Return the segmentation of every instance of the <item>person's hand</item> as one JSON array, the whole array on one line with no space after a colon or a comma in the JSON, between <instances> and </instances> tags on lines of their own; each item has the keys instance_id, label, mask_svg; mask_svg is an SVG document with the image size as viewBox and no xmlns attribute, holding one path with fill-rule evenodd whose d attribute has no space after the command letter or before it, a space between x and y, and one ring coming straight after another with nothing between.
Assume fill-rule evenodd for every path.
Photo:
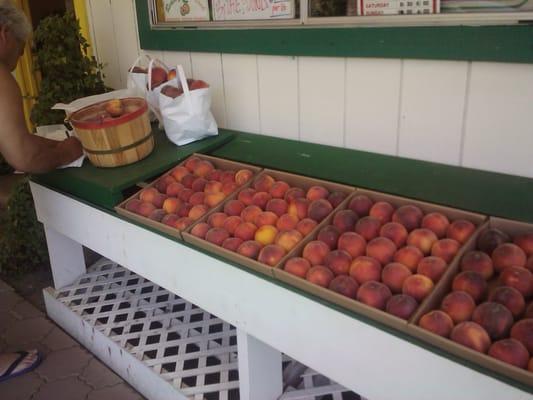
<instances>
[{"instance_id":1,"label":"person's hand","mask_svg":"<svg viewBox=\"0 0 533 400\"><path fill-rule=\"evenodd\" d=\"M58 147L65 155L66 159L66 163L69 163L79 158L83 153L81 144L79 140L75 137L70 137L59 143Z\"/></svg>"}]
</instances>

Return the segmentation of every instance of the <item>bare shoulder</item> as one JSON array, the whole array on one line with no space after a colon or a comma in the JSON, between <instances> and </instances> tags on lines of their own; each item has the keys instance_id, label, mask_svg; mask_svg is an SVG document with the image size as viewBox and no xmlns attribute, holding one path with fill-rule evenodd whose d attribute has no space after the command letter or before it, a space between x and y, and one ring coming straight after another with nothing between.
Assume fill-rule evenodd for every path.
<instances>
[{"instance_id":1,"label":"bare shoulder","mask_svg":"<svg viewBox=\"0 0 533 400\"><path fill-rule=\"evenodd\" d=\"M20 90L15 79L7 67L0 63L0 98L3 102L7 101L11 101L15 100L20 97Z\"/></svg>"}]
</instances>

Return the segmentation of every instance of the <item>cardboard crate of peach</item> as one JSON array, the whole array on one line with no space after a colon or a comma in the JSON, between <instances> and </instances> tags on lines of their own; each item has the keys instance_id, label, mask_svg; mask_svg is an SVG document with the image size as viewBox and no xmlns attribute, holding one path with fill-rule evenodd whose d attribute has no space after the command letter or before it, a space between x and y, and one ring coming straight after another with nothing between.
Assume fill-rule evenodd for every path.
<instances>
[{"instance_id":1,"label":"cardboard crate of peach","mask_svg":"<svg viewBox=\"0 0 533 400\"><path fill-rule=\"evenodd\" d=\"M184 161L120 204L115 208L119 214L181 239L181 232L209 213L235 191L251 183L253 178L261 169L254 166L199 154L195 154Z\"/></svg>"}]
</instances>

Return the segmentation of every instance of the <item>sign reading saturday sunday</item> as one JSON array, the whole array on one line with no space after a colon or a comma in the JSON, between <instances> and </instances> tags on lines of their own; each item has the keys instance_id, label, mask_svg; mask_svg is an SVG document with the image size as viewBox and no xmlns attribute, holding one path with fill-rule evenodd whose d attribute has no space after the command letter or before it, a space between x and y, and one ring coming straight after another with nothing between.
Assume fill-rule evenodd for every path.
<instances>
[{"instance_id":1,"label":"sign reading saturday sunday","mask_svg":"<svg viewBox=\"0 0 533 400\"><path fill-rule=\"evenodd\" d=\"M208 0L163 0L162 8L163 8L165 22L194 21L209 21L209 9Z\"/></svg>"},{"instance_id":2,"label":"sign reading saturday sunday","mask_svg":"<svg viewBox=\"0 0 533 400\"><path fill-rule=\"evenodd\" d=\"M283 19L294 18L294 0L212 0L214 20L218 21L229 20L258 20Z\"/></svg>"}]
</instances>

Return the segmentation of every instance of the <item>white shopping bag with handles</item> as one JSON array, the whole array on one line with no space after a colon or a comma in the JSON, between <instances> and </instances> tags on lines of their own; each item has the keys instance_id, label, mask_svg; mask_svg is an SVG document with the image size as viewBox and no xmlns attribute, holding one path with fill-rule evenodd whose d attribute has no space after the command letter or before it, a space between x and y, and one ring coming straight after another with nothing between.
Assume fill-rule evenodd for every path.
<instances>
[{"instance_id":1,"label":"white shopping bag with handles","mask_svg":"<svg viewBox=\"0 0 533 400\"><path fill-rule=\"evenodd\" d=\"M138 96L142 97L146 97L148 78L148 69L140 66L141 60L146 59L148 63L152 60L148 54L138 56L128 71L127 84L127 88L135 91Z\"/></svg>"},{"instance_id":2,"label":"white shopping bag with handles","mask_svg":"<svg viewBox=\"0 0 533 400\"><path fill-rule=\"evenodd\" d=\"M162 93L159 93L159 106L163 120L164 129L169 140L178 145L184 145L204 138L210 136L214 136L218 134L218 130L216 122L210 110L211 102L211 95L209 87L190 90L183 68L180 64L177 68L177 73L183 93L175 98L169 97Z\"/></svg>"},{"instance_id":3,"label":"white shopping bag with handles","mask_svg":"<svg viewBox=\"0 0 533 400\"><path fill-rule=\"evenodd\" d=\"M148 68L146 99L150 109L159 121L160 128L163 122L160 109L159 100L160 93L163 87L169 84L174 86L178 86L178 77L168 80L167 81L169 69L162 61L155 59L151 59ZM164 79L160 80L156 76L152 80L153 74L158 73L157 69L162 69L165 73ZM156 87L152 87L153 81L158 84Z\"/></svg>"}]
</instances>

